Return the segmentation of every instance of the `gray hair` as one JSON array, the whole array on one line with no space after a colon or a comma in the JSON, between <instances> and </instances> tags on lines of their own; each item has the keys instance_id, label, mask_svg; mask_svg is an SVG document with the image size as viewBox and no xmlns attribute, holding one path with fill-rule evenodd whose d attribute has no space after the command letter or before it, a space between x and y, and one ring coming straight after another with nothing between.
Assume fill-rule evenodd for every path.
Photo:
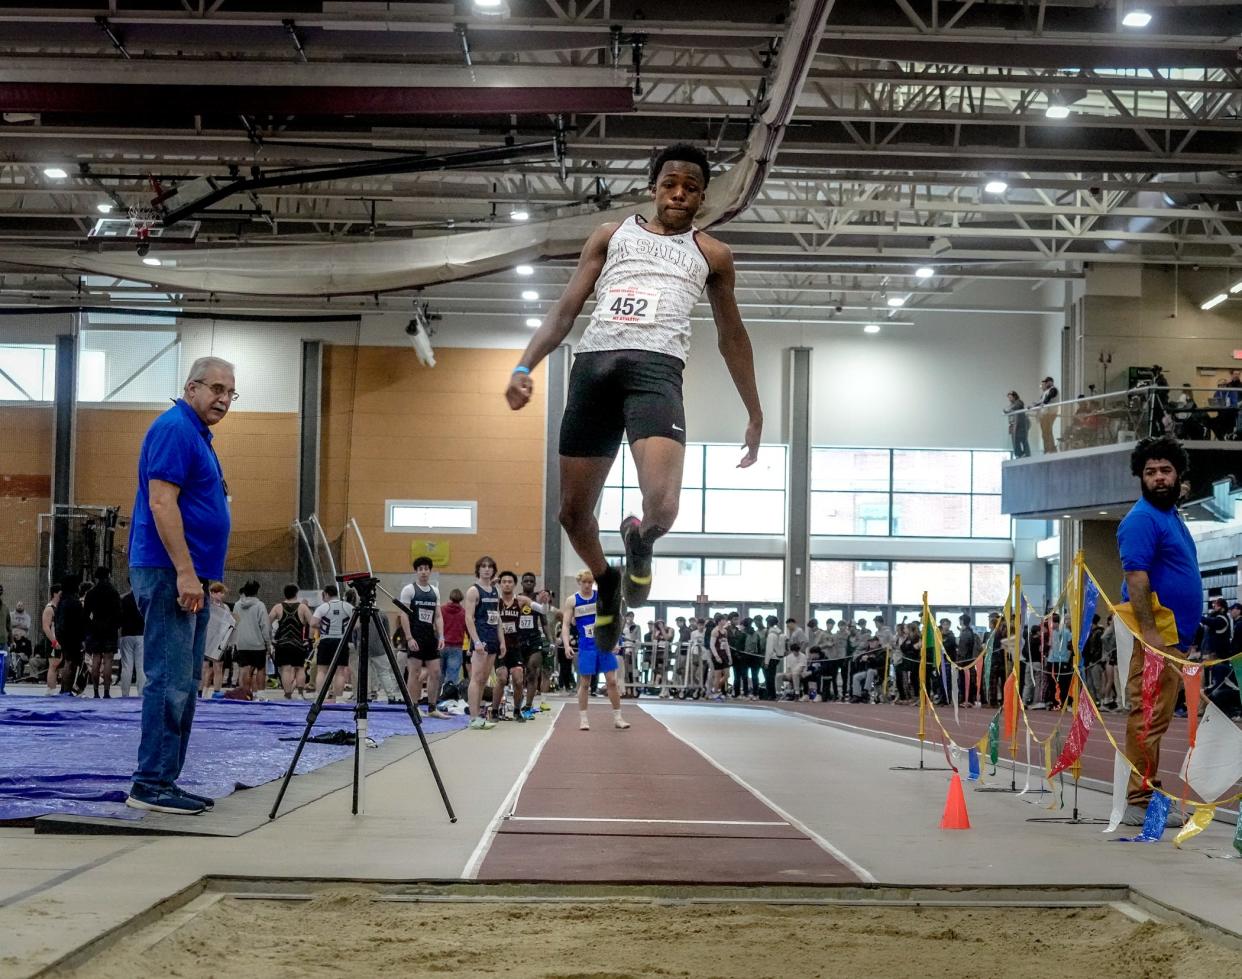
<instances>
[{"instance_id":1,"label":"gray hair","mask_svg":"<svg viewBox=\"0 0 1242 979\"><path fill-rule=\"evenodd\" d=\"M235 368L233 364L221 358L213 356L205 356L195 360L191 366L185 384L204 380L209 370L213 368L217 368L235 375Z\"/></svg>"}]
</instances>

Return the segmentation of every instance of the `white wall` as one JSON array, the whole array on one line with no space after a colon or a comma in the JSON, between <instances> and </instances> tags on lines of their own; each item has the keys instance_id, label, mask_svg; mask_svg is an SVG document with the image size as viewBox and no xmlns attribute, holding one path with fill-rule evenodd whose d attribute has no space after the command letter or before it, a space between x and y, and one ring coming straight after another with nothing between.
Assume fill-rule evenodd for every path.
<instances>
[{"instance_id":1,"label":"white wall","mask_svg":"<svg viewBox=\"0 0 1242 979\"><path fill-rule=\"evenodd\" d=\"M1034 364L1040 363L1044 329L1043 316L920 313L914 326L885 325L879 335L863 335L861 327L795 323L750 328L756 351L756 370L765 416L765 439L782 439L784 353L791 345L812 347L812 438L818 444L935 447L1003 448L1008 444L1003 410L1008 389L1037 390ZM696 330L695 347L684 379L689 438L698 441L740 441L747 418L708 328Z\"/></svg>"}]
</instances>

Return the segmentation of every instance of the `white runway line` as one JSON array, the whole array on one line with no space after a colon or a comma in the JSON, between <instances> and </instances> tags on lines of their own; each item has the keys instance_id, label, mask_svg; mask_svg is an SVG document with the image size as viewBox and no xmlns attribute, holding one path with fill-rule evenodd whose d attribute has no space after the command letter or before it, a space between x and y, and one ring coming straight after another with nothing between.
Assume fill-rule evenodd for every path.
<instances>
[{"instance_id":1,"label":"white runway line","mask_svg":"<svg viewBox=\"0 0 1242 979\"><path fill-rule=\"evenodd\" d=\"M519 774L514 784L506 795L462 870L461 878L469 880L476 879L480 868L493 842L500 824L514 809L522 788L546 743L552 734L561 713L558 711L542 736L534 746L525 766Z\"/></svg>"},{"instance_id":2,"label":"white runway line","mask_svg":"<svg viewBox=\"0 0 1242 979\"><path fill-rule=\"evenodd\" d=\"M696 745L672 729L655 715L647 712L665 728L668 733L696 752L715 768L730 778L771 809L790 825L801 832L836 859L848 867L863 881L869 883L878 882L876 877L824 837L796 818L735 773L719 763Z\"/></svg>"},{"instance_id":3,"label":"white runway line","mask_svg":"<svg viewBox=\"0 0 1242 979\"><path fill-rule=\"evenodd\" d=\"M537 816L510 816L507 821L548 822L593 823L692 825L701 826L781 826L792 825L783 820L771 821L714 820L633 818L589 817Z\"/></svg>"}]
</instances>

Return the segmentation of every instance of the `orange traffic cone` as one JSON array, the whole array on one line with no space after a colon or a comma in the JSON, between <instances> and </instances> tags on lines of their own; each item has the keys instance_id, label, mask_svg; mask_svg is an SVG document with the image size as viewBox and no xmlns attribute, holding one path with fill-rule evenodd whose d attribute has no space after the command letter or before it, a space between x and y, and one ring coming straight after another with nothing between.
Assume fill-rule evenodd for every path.
<instances>
[{"instance_id":1,"label":"orange traffic cone","mask_svg":"<svg viewBox=\"0 0 1242 979\"><path fill-rule=\"evenodd\" d=\"M951 830L965 830L971 828L967 811L960 775L955 771L952 775L940 828Z\"/></svg>"}]
</instances>

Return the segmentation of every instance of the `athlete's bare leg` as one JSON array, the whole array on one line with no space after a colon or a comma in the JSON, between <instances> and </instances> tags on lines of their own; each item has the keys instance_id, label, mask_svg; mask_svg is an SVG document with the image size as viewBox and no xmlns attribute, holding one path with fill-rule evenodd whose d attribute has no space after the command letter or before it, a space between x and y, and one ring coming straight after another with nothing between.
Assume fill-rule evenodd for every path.
<instances>
[{"instance_id":1,"label":"athlete's bare leg","mask_svg":"<svg viewBox=\"0 0 1242 979\"><path fill-rule=\"evenodd\" d=\"M614 461L613 457L576 457L560 456L561 495L560 510L560 522L576 552L597 580L606 571L608 566L599 537L599 529L595 514L595 509Z\"/></svg>"},{"instance_id":2,"label":"athlete's bare leg","mask_svg":"<svg viewBox=\"0 0 1242 979\"><path fill-rule=\"evenodd\" d=\"M642 538L649 546L670 529L677 517L682 485L685 451L684 445L673 439L654 436L637 440L631 447L638 473L639 483L643 498L643 510L641 530Z\"/></svg>"}]
</instances>

